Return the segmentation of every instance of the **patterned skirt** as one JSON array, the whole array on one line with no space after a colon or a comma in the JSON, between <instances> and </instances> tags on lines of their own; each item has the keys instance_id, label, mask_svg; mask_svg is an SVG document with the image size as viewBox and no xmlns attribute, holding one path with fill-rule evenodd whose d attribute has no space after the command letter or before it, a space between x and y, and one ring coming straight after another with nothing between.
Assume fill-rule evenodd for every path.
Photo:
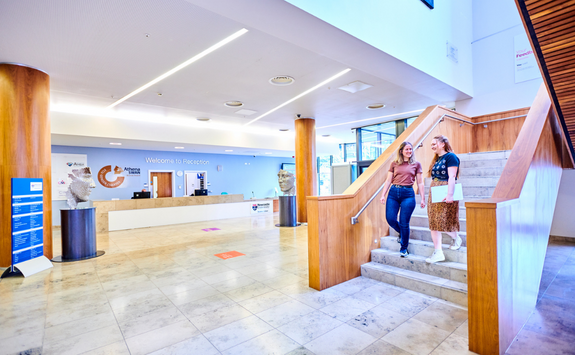
<instances>
[{"instance_id":1,"label":"patterned skirt","mask_svg":"<svg viewBox=\"0 0 575 355\"><path fill-rule=\"evenodd\" d=\"M442 202L436 203L431 203L432 200L431 195L431 188L430 190L428 201L428 209L429 227L431 231L452 232L457 232L460 230L459 215L459 201L455 201L451 203ZM448 181L440 181L432 180L431 187L436 186L447 185Z\"/></svg>"}]
</instances>

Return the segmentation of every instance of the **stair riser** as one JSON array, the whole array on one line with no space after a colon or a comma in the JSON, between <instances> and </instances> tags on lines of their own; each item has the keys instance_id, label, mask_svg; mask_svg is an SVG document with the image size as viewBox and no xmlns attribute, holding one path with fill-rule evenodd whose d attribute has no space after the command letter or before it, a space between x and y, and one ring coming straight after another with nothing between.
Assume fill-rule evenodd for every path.
<instances>
[{"instance_id":1,"label":"stair riser","mask_svg":"<svg viewBox=\"0 0 575 355\"><path fill-rule=\"evenodd\" d=\"M426 283L422 281L416 280L400 275L387 273L384 271L370 269L362 266L361 271L362 276L383 282L392 285L404 288L438 298L467 307L467 291L452 289L433 284Z\"/></svg>"},{"instance_id":2,"label":"stair riser","mask_svg":"<svg viewBox=\"0 0 575 355\"><path fill-rule=\"evenodd\" d=\"M423 215L412 215L412 217L410 221L410 226L422 227L429 228L429 220L427 216L428 215L421 216ZM466 220L461 220L461 216L460 219L460 231L465 232L466 230Z\"/></svg>"},{"instance_id":3,"label":"stair riser","mask_svg":"<svg viewBox=\"0 0 575 355\"><path fill-rule=\"evenodd\" d=\"M483 187L487 186L494 187L498 184L499 176L493 177L483 177L469 176L465 176L467 177L462 177L457 181L460 183L465 187Z\"/></svg>"},{"instance_id":4,"label":"stair riser","mask_svg":"<svg viewBox=\"0 0 575 355\"><path fill-rule=\"evenodd\" d=\"M423 209L421 209L420 204L420 198L416 198L416 208L414 211L412 216L427 216L427 206ZM466 215L465 200L464 201L460 201L459 206L460 207L459 212L459 217L465 219Z\"/></svg>"},{"instance_id":5,"label":"stair riser","mask_svg":"<svg viewBox=\"0 0 575 355\"><path fill-rule=\"evenodd\" d=\"M509 157L510 151L498 151L494 152L484 152L465 154L458 154L458 158L459 158L461 162L466 161L499 160L505 160Z\"/></svg>"},{"instance_id":6,"label":"stair riser","mask_svg":"<svg viewBox=\"0 0 575 355\"><path fill-rule=\"evenodd\" d=\"M464 198L469 196L473 196L479 198L490 198L495 190L495 186L466 186L464 185L462 189ZM425 190L426 199L428 199L430 187L426 187Z\"/></svg>"},{"instance_id":7,"label":"stair riser","mask_svg":"<svg viewBox=\"0 0 575 355\"><path fill-rule=\"evenodd\" d=\"M503 168L508 160L504 160L500 159L501 160L477 160L465 161L461 161L460 166L461 170L468 168L491 168L498 167Z\"/></svg>"},{"instance_id":8,"label":"stair riser","mask_svg":"<svg viewBox=\"0 0 575 355\"><path fill-rule=\"evenodd\" d=\"M431 233L429 230L411 230L410 237L410 239L414 239L419 240L428 241L432 242ZM445 234L443 234L442 244L451 244L452 238ZM459 235L463 242L462 241L462 246L466 246L466 234L464 233L459 233Z\"/></svg>"},{"instance_id":9,"label":"stair riser","mask_svg":"<svg viewBox=\"0 0 575 355\"><path fill-rule=\"evenodd\" d=\"M467 256L466 252L456 251L444 248L443 250L446 260L447 261L456 262L464 264L467 264ZM433 253L434 249L433 245L421 245L412 243L408 247L408 251L412 254L425 256L429 256ZM381 238L380 245L382 249L399 252L400 248L400 244L393 238Z\"/></svg>"},{"instance_id":10,"label":"stair riser","mask_svg":"<svg viewBox=\"0 0 575 355\"><path fill-rule=\"evenodd\" d=\"M460 174L460 178L462 179L466 177L498 177L502 174L504 167L486 167L484 168L473 168L461 169Z\"/></svg>"},{"instance_id":11,"label":"stair riser","mask_svg":"<svg viewBox=\"0 0 575 355\"><path fill-rule=\"evenodd\" d=\"M372 253L372 262L376 262L379 263L425 274L459 282L467 283L467 271L447 267L439 263L430 264L428 263L417 263L412 261L408 258L402 258L397 255L391 255L379 253Z\"/></svg>"}]
</instances>

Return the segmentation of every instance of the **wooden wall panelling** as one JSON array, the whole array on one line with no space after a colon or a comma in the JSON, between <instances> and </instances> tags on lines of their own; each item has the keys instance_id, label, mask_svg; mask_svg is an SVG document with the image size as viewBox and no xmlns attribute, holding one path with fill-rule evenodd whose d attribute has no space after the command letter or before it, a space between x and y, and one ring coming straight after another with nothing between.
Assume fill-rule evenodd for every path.
<instances>
[{"instance_id":1,"label":"wooden wall panelling","mask_svg":"<svg viewBox=\"0 0 575 355\"><path fill-rule=\"evenodd\" d=\"M507 150L511 150L517 138L525 120L525 117L521 117L497 122L493 122L485 124L487 127L479 123L503 118L520 116L528 114L529 108L522 108L524 109L513 110L487 115L473 117L473 122L477 124L473 128L473 135L474 139L473 152L481 152Z\"/></svg>"},{"instance_id":2,"label":"wooden wall panelling","mask_svg":"<svg viewBox=\"0 0 575 355\"><path fill-rule=\"evenodd\" d=\"M468 248L469 350L482 354L504 354L518 332L523 326L536 303L549 234L562 171L562 146L565 142L561 134L560 126L552 112L550 100L543 85L530 111L494 193L491 199L467 202Z\"/></svg>"},{"instance_id":3,"label":"wooden wall panelling","mask_svg":"<svg viewBox=\"0 0 575 355\"><path fill-rule=\"evenodd\" d=\"M379 247L379 238L388 234L388 226L385 220L385 210L378 197L369 205L360 217L359 224L351 225L351 219L371 197L383 183L387 175L387 170L401 142L407 140L415 144L426 134L441 115L447 114L467 120L471 118L438 106L431 106L426 109L402 135L387 148L384 152L342 195L308 197L309 206L315 206L309 211L315 215L308 220L308 228L313 235L309 240L309 255L310 287L321 290L335 285L360 275L360 266L370 260L371 249ZM466 124L462 126L456 121L447 119L436 127L424 142L424 147L416 152L416 156L426 170L430 162L429 143L434 135L443 134L449 137L457 153L468 152L472 150L471 126Z\"/></svg>"},{"instance_id":4,"label":"wooden wall panelling","mask_svg":"<svg viewBox=\"0 0 575 355\"><path fill-rule=\"evenodd\" d=\"M49 111L50 92L49 94L50 81L49 76L41 71L27 66L4 63L0 65L0 222L0 266L5 267L11 265L11 178L43 178L44 218L44 253L47 258L52 259L51 157L51 145Z\"/></svg>"}]
</instances>

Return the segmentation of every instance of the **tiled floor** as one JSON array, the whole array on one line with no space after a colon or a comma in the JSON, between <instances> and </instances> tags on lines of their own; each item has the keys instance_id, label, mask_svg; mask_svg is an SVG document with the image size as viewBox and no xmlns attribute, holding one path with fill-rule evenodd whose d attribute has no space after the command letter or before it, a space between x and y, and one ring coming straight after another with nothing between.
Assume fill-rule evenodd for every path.
<instances>
[{"instance_id":1,"label":"tiled floor","mask_svg":"<svg viewBox=\"0 0 575 355\"><path fill-rule=\"evenodd\" d=\"M11 278L0 281L0 354L250 354L374 354L471 354L467 350L467 311L461 307L410 291L362 278L358 278L321 292L307 288L307 230L305 226L296 228L276 228L272 216L207 222L109 233L98 236L98 247L107 251L104 257L76 263L54 264L54 268L28 278ZM521 349L526 345L532 350L535 341L542 350L550 342L560 349L562 337L574 334L573 290L554 286L558 276L549 285L538 307L538 316L534 315L511 349L514 353L535 354ZM550 249L555 268L574 271L573 247ZM223 260L213 255L234 250L246 256ZM550 318L541 315L556 309L567 311ZM215 227L222 230L207 232L201 229ZM56 232L55 246L61 244ZM565 285L573 285L572 276ZM558 258L565 261L559 267Z\"/></svg>"}]
</instances>

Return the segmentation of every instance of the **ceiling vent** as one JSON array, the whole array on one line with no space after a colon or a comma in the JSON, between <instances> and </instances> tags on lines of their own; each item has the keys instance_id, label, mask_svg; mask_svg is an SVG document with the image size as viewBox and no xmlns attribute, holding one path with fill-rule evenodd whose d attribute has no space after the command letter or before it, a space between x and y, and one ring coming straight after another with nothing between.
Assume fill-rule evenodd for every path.
<instances>
[{"instance_id":1,"label":"ceiling vent","mask_svg":"<svg viewBox=\"0 0 575 355\"><path fill-rule=\"evenodd\" d=\"M270 79L269 78L269 82L273 85L280 86L285 86L290 85L296 80L292 77L288 76L277 76Z\"/></svg>"},{"instance_id":2,"label":"ceiling vent","mask_svg":"<svg viewBox=\"0 0 575 355\"><path fill-rule=\"evenodd\" d=\"M355 81L353 82L338 88L341 90L343 90L351 93L355 93L369 88L373 86L359 81Z\"/></svg>"},{"instance_id":3,"label":"ceiling vent","mask_svg":"<svg viewBox=\"0 0 575 355\"><path fill-rule=\"evenodd\" d=\"M247 116L251 115L257 112L257 111L250 110L246 109L242 109L235 112L235 113L240 115Z\"/></svg>"},{"instance_id":4,"label":"ceiling vent","mask_svg":"<svg viewBox=\"0 0 575 355\"><path fill-rule=\"evenodd\" d=\"M223 104L227 107L237 108L238 107L242 107L244 104L240 101L228 101Z\"/></svg>"}]
</instances>

